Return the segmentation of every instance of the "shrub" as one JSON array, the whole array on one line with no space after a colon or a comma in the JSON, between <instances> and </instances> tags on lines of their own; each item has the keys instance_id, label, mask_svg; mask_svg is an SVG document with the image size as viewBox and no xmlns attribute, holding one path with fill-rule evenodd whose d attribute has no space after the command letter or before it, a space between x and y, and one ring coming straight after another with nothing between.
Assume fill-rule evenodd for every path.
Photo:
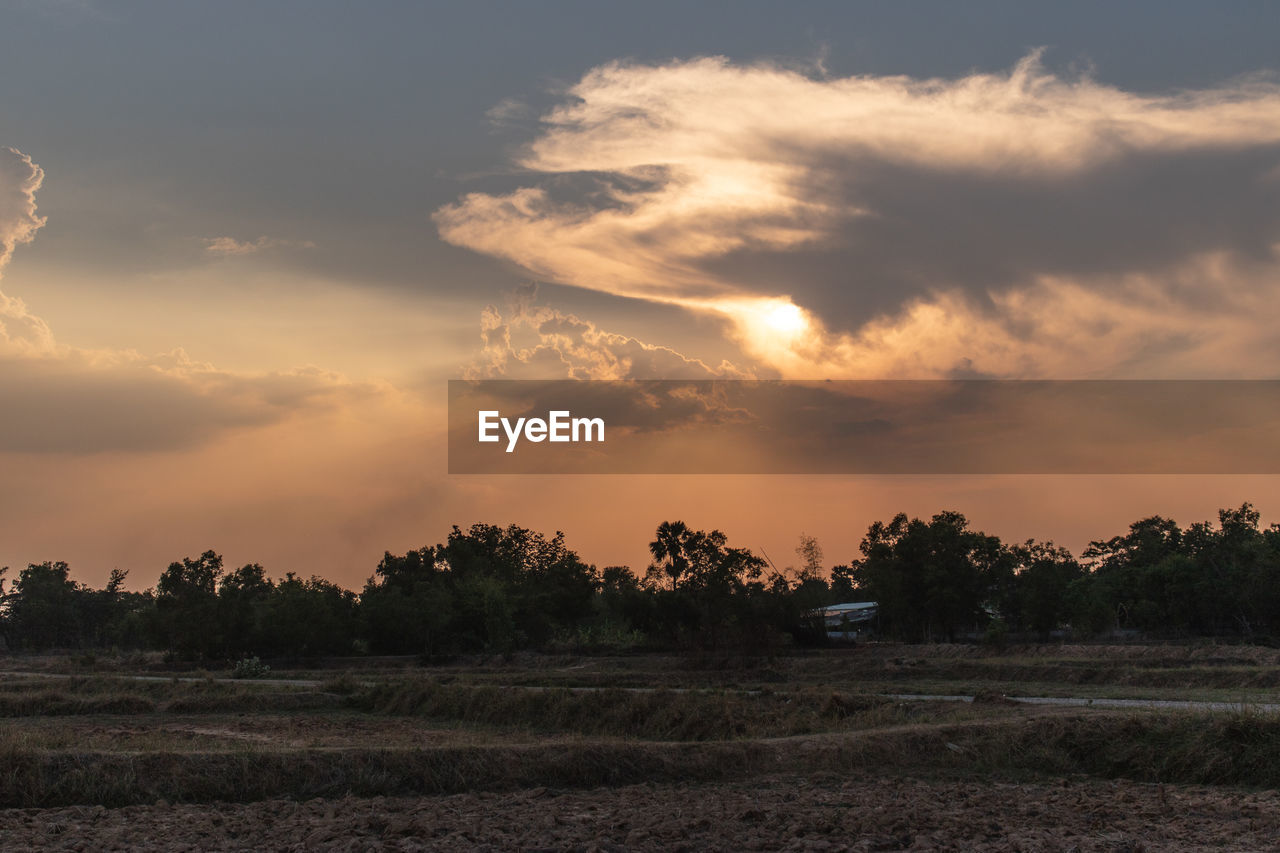
<instances>
[{"instance_id":1,"label":"shrub","mask_svg":"<svg viewBox=\"0 0 1280 853\"><path fill-rule=\"evenodd\" d=\"M232 672L232 676L237 679L252 678L262 678L269 674L271 668L262 662L257 656L243 658L234 665Z\"/></svg>"}]
</instances>

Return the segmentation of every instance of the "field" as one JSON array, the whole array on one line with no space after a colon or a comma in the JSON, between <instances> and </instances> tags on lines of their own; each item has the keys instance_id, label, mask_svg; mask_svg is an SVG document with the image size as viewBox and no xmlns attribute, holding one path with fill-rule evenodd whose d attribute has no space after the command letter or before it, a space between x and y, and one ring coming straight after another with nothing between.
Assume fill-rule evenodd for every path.
<instances>
[{"instance_id":1,"label":"field","mask_svg":"<svg viewBox=\"0 0 1280 853\"><path fill-rule=\"evenodd\" d=\"M869 646L760 660L660 656L598 657L517 656L425 666L411 659L315 662L312 669L275 669L264 678L235 680L226 672L178 672L146 657L0 657L0 849L452 849L1247 850L1276 849L1280 826L1280 653L1267 649L1231 646L1053 646L996 651L969 646ZM1073 699L1071 704L1032 704L1025 698Z\"/></svg>"}]
</instances>

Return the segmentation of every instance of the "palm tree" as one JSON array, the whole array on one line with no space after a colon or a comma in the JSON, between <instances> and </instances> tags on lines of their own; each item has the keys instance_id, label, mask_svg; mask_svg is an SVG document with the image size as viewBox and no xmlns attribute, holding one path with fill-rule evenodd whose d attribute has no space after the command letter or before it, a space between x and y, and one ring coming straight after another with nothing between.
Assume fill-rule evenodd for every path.
<instances>
[{"instance_id":1,"label":"palm tree","mask_svg":"<svg viewBox=\"0 0 1280 853\"><path fill-rule=\"evenodd\" d=\"M657 529L655 540L649 544L650 552L658 563L650 567L650 575L661 573L670 579L673 591L688 567L689 561L685 549L685 543L690 533L688 527L681 521L669 522L664 520Z\"/></svg>"}]
</instances>

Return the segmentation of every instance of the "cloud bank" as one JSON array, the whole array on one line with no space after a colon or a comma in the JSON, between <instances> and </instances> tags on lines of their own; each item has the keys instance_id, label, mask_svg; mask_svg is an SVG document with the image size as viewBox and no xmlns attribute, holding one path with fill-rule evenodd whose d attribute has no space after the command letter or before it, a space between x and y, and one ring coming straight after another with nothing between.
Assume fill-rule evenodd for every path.
<instances>
[{"instance_id":1,"label":"cloud bank","mask_svg":"<svg viewBox=\"0 0 1280 853\"><path fill-rule=\"evenodd\" d=\"M0 453L49 452L78 454L119 451L164 451L192 448L241 429L275 424L304 413L327 410L368 398L376 390L350 382L340 375L310 367L265 374L244 374L221 370L210 364L194 361L182 349L149 357L130 350L89 350L60 343L46 321L32 313L23 300L0 293L0 397L6 414L0 420ZM18 245L30 242L46 221L37 213L36 196L45 174L31 158L11 147L0 149L0 273Z\"/></svg>"},{"instance_id":2,"label":"cloud bank","mask_svg":"<svg viewBox=\"0 0 1280 853\"><path fill-rule=\"evenodd\" d=\"M476 360L464 370L464 378L544 379L561 377L574 379L613 380L666 378L689 379L722 378L748 378L751 374L726 361L715 367L666 347L648 344L634 338L602 330L593 323L549 307L535 304L537 285L527 285L518 289L508 300L504 314L495 306L487 306L481 316L482 351Z\"/></svg>"},{"instance_id":3,"label":"cloud bank","mask_svg":"<svg viewBox=\"0 0 1280 853\"><path fill-rule=\"evenodd\" d=\"M954 376L1259 375L1256 349L1274 346L1280 278L1280 84L1262 75L1210 89L1160 94L1131 93L1085 77L1063 78L1046 71L1035 52L1007 72L946 80L871 76L821 80L769 65L738 66L718 57L650 66L615 62L590 71L547 116L517 164L542 178L505 194L473 193L436 212L436 223L445 241L515 262L541 279L724 315L745 355L787 376Z\"/></svg>"}]
</instances>

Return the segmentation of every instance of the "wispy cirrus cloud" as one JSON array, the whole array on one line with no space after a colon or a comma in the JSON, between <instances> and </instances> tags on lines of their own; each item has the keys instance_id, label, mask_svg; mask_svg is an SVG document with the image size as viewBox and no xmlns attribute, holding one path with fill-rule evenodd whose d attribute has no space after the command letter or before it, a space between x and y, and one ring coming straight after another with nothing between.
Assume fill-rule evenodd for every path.
<instances>
[{"instance_id":1,"label":"wispy cirrus cloud","mask_svg":"<svg viewBox=\"0 0 1280 853\"><path fill-rule=\"evenodd\" d=\"M871 76L822 80L770 65L737 66L716 57L655 66L613 63L588 72L549 115L517 164L545 178L505 194L473 193L436 212L436 224L446 241L510 260L547 280L725 315L745 353L788 376L1162 374L1187 368L1221 375L1258 369L1243 353L1272 342L1280 286L1280 84L1261 74L1204 90L1157 94L1128 92L1085 77L1062 78L1045 70L1035 52L1007 72L945 80Z\"/></svg>"},{"instance_id":2,"label":"wispy cirrus cloud","mask_svg":"<svg viewBox=\"0 0 1280 853\"><path fill-rule=\"evenodd\" d=\"M254 254L266 250L281 248L300 248L309 249L316 248L316 244L311 241L300 241L261 236L254 240L240 240L227 236L211 238L204 238L205 251L211 255L228 256L237 256Z\"/></svg>"}]
</instances>

